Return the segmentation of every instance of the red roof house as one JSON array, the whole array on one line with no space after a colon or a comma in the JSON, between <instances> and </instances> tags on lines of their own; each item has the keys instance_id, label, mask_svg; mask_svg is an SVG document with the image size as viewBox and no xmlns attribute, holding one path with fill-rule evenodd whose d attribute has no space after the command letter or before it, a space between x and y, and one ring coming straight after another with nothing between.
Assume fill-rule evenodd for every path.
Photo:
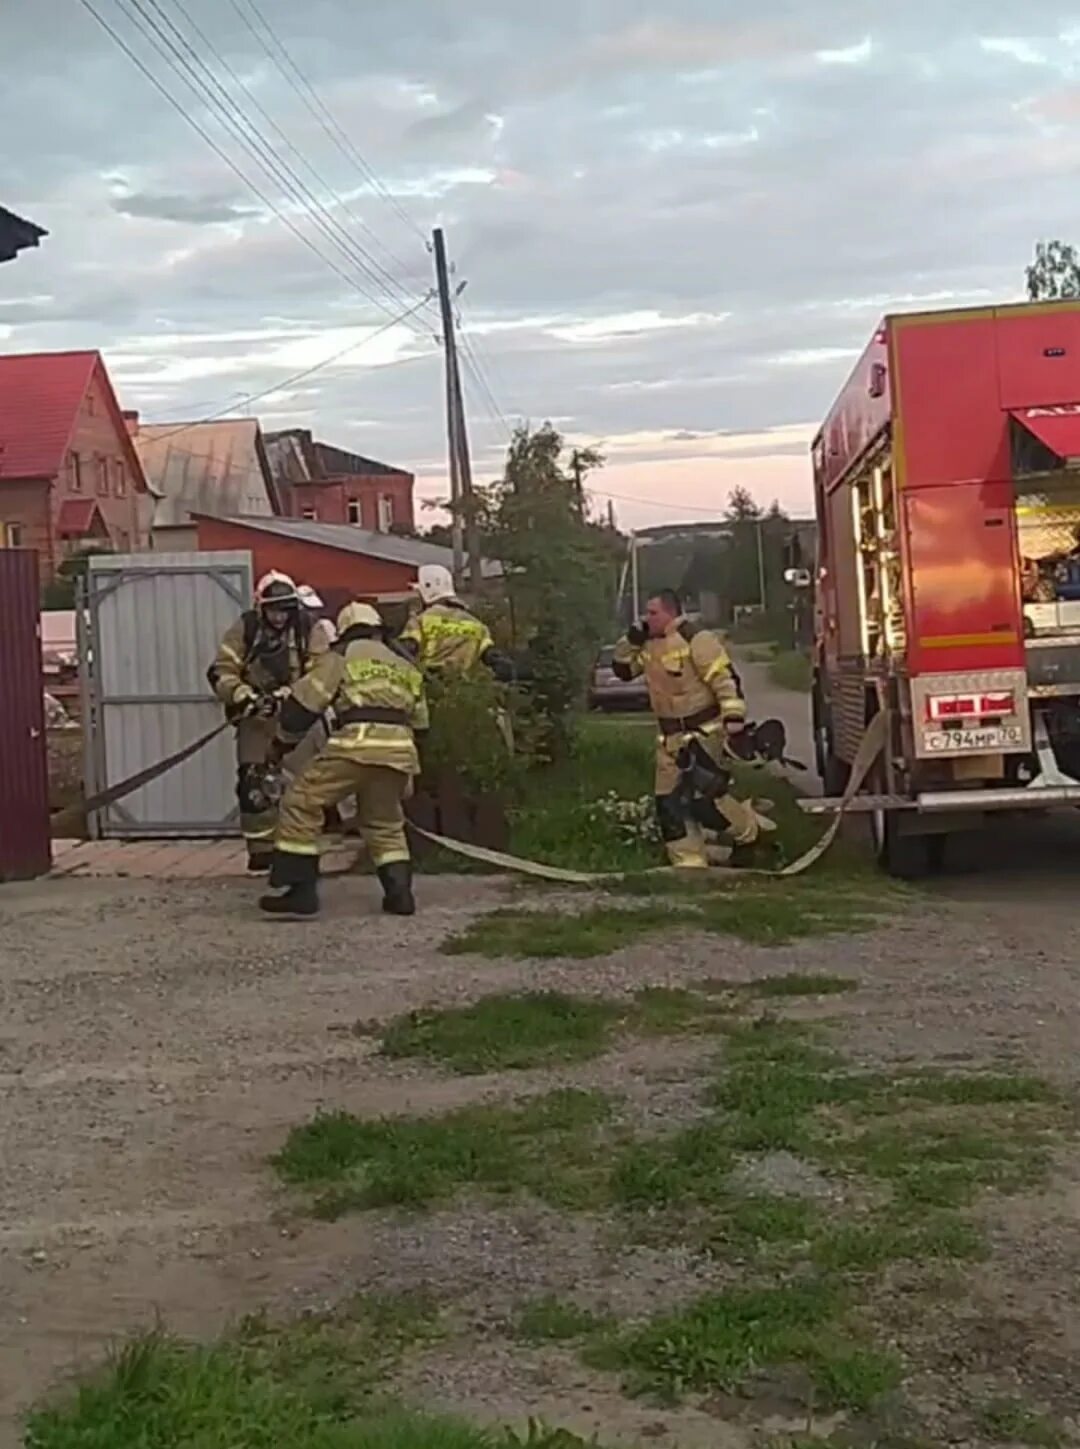
<instances>
[{"instance_id":1,"label":"red roof house","mask_svg":"<svg viewBox=\"0 0 1080 1449\"><path fill-rule=\"evenodd\" d=\"M0 546L36 548L43 582L53 577L65 556L93 544L124 553L145 546L145 477L100 354L90 351L0 356Z\"/></svg>"}]
</instances>

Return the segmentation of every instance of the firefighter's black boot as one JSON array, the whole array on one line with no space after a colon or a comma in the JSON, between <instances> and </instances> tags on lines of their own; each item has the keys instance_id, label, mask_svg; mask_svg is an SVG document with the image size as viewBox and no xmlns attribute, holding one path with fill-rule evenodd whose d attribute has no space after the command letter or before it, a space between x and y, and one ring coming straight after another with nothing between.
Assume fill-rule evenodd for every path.
<instances>
[{"instance_id":1,"label":"firefighter's black boot","mask_svg":"<svg viewBox=\"0 0 1080 1449\"><path fill-rule=\"evenodd\" d=\"M415 913L415 901L412 890L412 866L410 861L397 861L379 867L377 873L384 891L383 910L388 913L404 916L409 916Z\"/></svg>"},{"instance_id":2,"label":"firefighter's black boot","mask_svg":"<svg viewBox=\"0 0 1080 1449\"><path fill-rule=\"evenodd\" d=\"M314 880L301 884L290 885L279 895L265 895L260 898L259 905L262 911L268 914L291 919L303 919L310 918L318 914L319 909L318 888Z\"/></svg>"}]
</instances>

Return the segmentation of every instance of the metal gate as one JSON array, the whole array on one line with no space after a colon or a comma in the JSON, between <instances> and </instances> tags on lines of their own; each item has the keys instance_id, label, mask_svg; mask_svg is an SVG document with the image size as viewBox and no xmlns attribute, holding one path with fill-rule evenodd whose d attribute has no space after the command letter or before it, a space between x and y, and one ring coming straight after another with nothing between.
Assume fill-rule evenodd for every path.
<instances>
[{"instance_id":1,"label":"metal gate","mask_svg":"<svg viewBox=\"0 0 1080 1449\"><path fill-rule=\"evenodd\" d=\"M0 548L0 781L0 881L45 875L51 868L48 774L40 632L38 559L35 551Z\"/></svg>"},{"instance_id":2,"label":"metal gate","mask_svg":"<svg viewBox=\"0 0 1080 1449\"><path fill-rule=\"evenodd\" d=\"M206 670L226 629L249 604L252 596L252 555L239 552L98 556L91 558L79 613L88 796L104 790L152 765L209 732L223 717L206 681ZM184 763L90 819L94 838L185 837L236 835L234 745L228 731Z\"/></svg>"}]
</instances>

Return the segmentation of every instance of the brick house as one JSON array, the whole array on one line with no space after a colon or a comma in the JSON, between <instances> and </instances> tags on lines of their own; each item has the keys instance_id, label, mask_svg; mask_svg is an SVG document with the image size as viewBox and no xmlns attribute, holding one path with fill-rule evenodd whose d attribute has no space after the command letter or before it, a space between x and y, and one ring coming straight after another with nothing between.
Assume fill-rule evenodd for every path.
<instances>
[{"instance_id":1,"label":"brick house","mask_svg":"<svg viewBox=\"0 0 1080 1449\"><path fill-rule=\"evenodd\" d=\"M89 351L0 356L0 546L37 549L42 580L50 581L66 556L95 544L123 553L144 547L147 520L145 479L100 353Z\"/></svg>"},{"instance_id":2,"label":"brick house","mask_svg":"<svg viewBox=\"0 0 1080 1449\"><path fill-rule=\"evenodd\" d=\"M266 452L284 516L320 523L351 524L373 532L411 531L415 525L413 500L414 474L314 440L310 430L293 429L265 434Z\"/></svg>"}]
</instances>

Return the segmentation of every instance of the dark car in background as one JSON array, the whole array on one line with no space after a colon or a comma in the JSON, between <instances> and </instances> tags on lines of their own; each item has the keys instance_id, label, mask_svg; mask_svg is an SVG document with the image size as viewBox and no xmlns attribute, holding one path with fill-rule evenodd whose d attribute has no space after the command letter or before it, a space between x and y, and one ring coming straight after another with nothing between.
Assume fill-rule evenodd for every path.
<instances>
[{"instance_id":1,"label":"dark car in background","mask_svg":"<svg viewBox=\"0 0 1080 1449\"><path fill-rule=\"evenodd\" d=\"M639 677L629 681L619 680L612 668L614 646L606 646L599 651L591 671L588 694L588 708L604 711L646 709L649 705L648 692L643 678Z\"/></svg>"}]
</instances>

